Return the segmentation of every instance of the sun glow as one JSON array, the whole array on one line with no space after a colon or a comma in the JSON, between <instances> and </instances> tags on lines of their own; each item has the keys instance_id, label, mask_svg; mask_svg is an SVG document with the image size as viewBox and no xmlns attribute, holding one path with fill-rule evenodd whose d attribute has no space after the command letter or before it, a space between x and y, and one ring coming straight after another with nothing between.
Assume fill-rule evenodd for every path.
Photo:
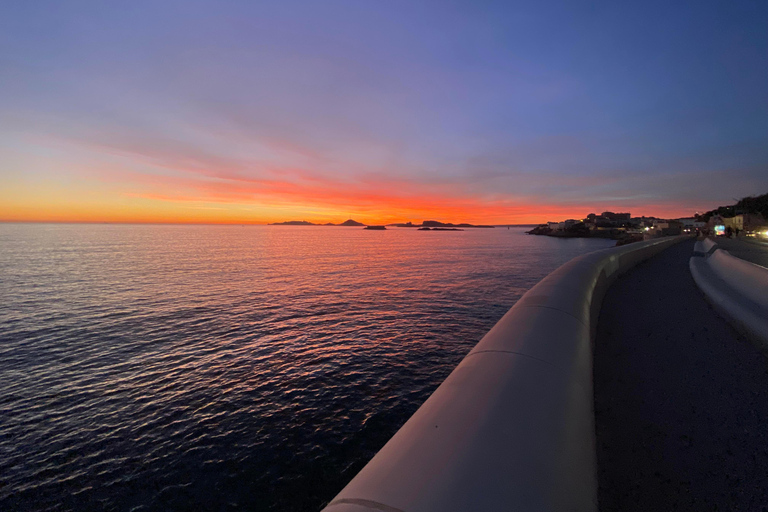
<instances>
[{"instance_id":1,"label":"sun glow","mask_svg":"<svg viewBox=\"0 0 768 512\"><path fill-rule=\"evenodd\" d=\"M112 187L71 186L66 189L38 185L34 187L14 186L0 192L0 221L64 222L184 223L261 224L291 220L304 220L317 223L340 222L349 218L368 224L384 224L398 222L432 220L486 224L533 224L569 218L580 218L591 211L626 210L626 205L586 204L547 205L522 198L514 199L463 197L452 191L442 195L431 193L419 194L417 186L407 193L401 192L402 188L384 183L367 188L343 186L336 183L324 183L311 186L272 182L268 187L214 184L193 190L185 190L169 183L156 192L151 190L123 192ZM650 205L636 205L633 209L639 214L673 217L687 215L688 209L662 204Z\"/></svg>"}]
</instances>

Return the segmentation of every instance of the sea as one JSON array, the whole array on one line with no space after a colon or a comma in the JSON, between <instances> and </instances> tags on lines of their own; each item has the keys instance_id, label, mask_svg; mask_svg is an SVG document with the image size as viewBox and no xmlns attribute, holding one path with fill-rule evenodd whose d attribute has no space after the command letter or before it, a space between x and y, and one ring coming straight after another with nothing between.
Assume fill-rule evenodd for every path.
<instances>
[{"instance_id":1,"label":"sea","mask_svg":"<svg viewBox=\"0 0 768 512\"><path fill-rule=\"evenodd\" d=\"M374 231L353 227L297 226L65 224L24 224L0 223L0 511L97 510L132 511L188 510L317 511L330 501L417 409L469 351L514 303L544 276L575 256L614 245L612 241L597 239L563 239L526 235L523 228L467 229L463 231L419 231L408 227Z\"/></svg>"}]
</instances>

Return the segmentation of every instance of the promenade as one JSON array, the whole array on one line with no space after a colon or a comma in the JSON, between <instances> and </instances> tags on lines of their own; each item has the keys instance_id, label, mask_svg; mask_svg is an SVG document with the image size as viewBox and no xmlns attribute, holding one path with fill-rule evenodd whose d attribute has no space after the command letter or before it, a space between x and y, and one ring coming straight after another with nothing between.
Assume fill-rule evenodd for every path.
<instances>
[{"instance_id":1,"label":"promenade","mask_svg":"<svg viewBox=\"0 0 768 512\"><path fill-rule=\"evenodd\" d=\"M606 294L598 321L594 352L594 386L600 511L692 510L699 511L729 510L762 511L768 508L768 362L765 356L715 313L694 283L688 265L694 246L693 239L674 246L635 267L613 284ZM743 242L724 248L750 252ZM762 247L754 246L755 259L767 256Z\"/></svg>"},{"instance_id":2,"label":"promenade","mask_svg":"<svg viewBox=\"0 0 768 512\"><path fill-rule=\"evenodd\" d=\"M726 250L732 255L741 259L766 267L768 267L768 242L753 240L731 239L722 237L715 239L718 247Z\"/></svg>"},{"instance_id":3,"label":"promenade","mask_svg":"<svg viewBox=\"0 0 768 512\"><path fill-rule=\"evenodd\" d=\"M594 511L768 511L768 358L712 309L691 275L694 240L683 237L667 237L589 253L569 261L529 290L482 339L407 422L325 509L331 512L395 511L403 512L463 512L469 510ZM763 271L715 250L723 286L738 286L727 293L746 293L728 306L756 308L762 314ZM745 330L762 340L762 316L752 328ZM733 244L740 250L761 255L750 247Z\"/></svg>"}]
</instances>

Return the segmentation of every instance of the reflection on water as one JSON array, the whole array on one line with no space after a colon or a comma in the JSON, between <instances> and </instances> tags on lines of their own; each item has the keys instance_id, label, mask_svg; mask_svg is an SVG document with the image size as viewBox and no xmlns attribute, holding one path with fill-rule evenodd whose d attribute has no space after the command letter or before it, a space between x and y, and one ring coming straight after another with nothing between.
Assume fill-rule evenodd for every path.
<instances>
[{"instance_id":1,"label":"reflection on water","mask_svg":"<svg viewBox=\"0 0 768 512\"><path fill-rule=\"evenodd\" d=\"M193 509L314 510L333 497L417 408L469 350L526 290L563 262L579 254L611 245L605 240L567 240L527 236L519 229L468 230L461 232L422 232L400 228L381 232L341 227L56 225L0 225L0 510L91 509L138 510Z\"/></svg>"}]
</instances>

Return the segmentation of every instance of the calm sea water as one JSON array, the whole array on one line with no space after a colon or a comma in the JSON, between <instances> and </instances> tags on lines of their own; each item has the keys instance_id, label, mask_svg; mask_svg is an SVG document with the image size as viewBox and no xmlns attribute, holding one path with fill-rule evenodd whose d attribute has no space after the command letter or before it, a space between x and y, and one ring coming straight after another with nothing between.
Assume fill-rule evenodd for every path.
<instances>
[{"instance_id":1,"label":"calm sea water","mask_svg":"<svg viewBox=\"0 0 768 512\"><path fill-rule=\"evenodd\" d=\"M398 429L477 342L525 291L561 264L577 255L612 245L610 241L526 236L519 227L430 233L396 228L381 232L339 227L62 225L0 224L0 510L316 510L333 497Z\"/></svg>"}]
</instances>

